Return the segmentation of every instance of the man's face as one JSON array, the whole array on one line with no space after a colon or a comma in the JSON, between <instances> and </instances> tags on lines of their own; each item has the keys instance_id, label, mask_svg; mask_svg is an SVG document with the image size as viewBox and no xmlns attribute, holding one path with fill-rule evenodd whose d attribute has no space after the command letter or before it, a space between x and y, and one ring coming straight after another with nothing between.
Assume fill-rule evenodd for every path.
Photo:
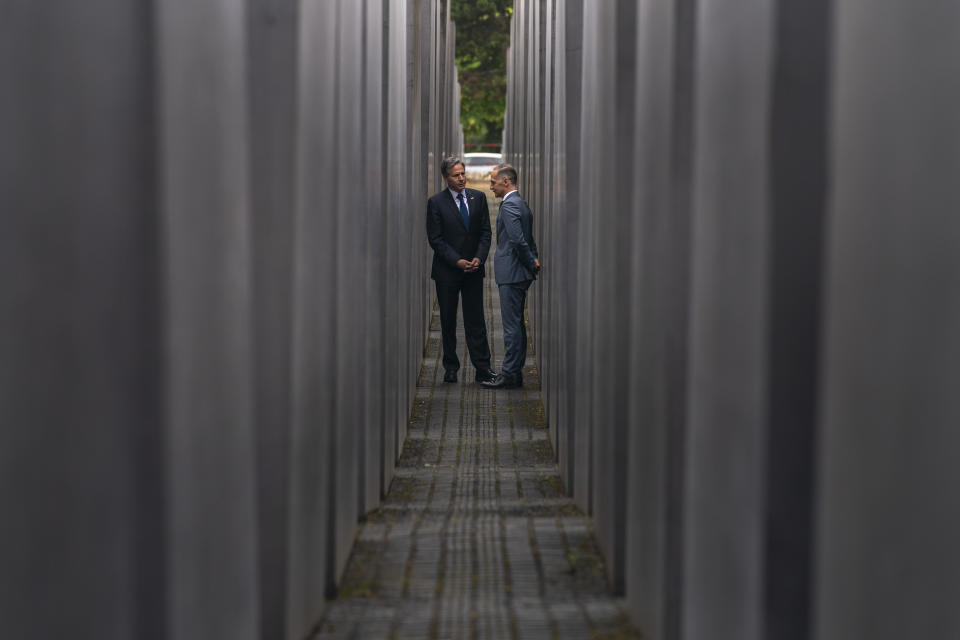
<instances>
[{"instance_id":1,"label":"man's face","mask_svg":"<svg viewBox=\"0 0 960 640\"><path fill-rule=\"evenodd\" d=\"M490 188L496 197L501 198L509 191L505 178L498 176L498 170L492 170L490 178Z\"/></svg>"},{"instance_id":2,"label":"man's face","mask_svg":"<svg viewBox=\"0 0 960 640\"><path fill-rule=\"evenodd\" d=\"M464 189L466 182L465 169L463 164L457 163L450 169L450 173L445 178L449 188L459 193Z\"/></svg>"}]
</instances>

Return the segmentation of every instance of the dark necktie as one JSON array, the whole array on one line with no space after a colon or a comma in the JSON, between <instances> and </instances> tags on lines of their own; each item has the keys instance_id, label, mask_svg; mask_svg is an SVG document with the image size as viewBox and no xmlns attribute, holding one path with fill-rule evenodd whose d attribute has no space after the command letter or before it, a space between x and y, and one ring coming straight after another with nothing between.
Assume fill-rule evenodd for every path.
<instances>
[{"instance_id":1,"label":"dark necktie","mask_svg":"<svg viewBox=\"0 0 960 640\"><path fill-rule=\"evenodd\" d=\"M465 227L469 228L469 214L464 199L462 191L457 197L459 204L459 209L462 216Z\"/></svg>"}]
</instances>

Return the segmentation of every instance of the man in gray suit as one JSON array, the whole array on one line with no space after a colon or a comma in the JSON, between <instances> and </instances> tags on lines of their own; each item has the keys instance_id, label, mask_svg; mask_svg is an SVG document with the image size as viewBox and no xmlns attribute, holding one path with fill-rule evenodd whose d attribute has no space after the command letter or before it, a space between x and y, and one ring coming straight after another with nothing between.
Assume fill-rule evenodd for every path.
<instances>
[{"instance_id":1,"label":"man in gray suit","mask_svg":"<svg viewBox=\"0 0 960 640\"><path fill-rule=\"evenodd\" d=\"M526 357L527 337L524 322L524 314L527 290L540 270L537 247L533 237L533 216L527 204L517 192L517 170L509 164L500 164L491 173L490 186L495 195L502 199L497 219L497 247L494 259L494 272L499 291L505 351L500 373L491 381L481 382L483 386L491 388L516 388L522 386L522 369Z\"/></svg>"}]
</instances>

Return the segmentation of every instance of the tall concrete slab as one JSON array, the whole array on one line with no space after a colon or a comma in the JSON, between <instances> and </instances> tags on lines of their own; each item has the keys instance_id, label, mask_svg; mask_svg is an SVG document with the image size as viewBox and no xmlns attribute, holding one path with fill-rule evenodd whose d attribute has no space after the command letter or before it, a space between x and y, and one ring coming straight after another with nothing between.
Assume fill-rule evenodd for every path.
<instances>
[{"instance_id":1,"label":"tall concrete slab","mask_svg":"<svg viewBox=\"0 0 960 640\"><path fill-rule=\"evenodd\" d=\"M336 148L336 131L326 124L335 120L336 92L334 87L336 51L336 6L332 3L313 3L300 8L297 131L293 304L292 429L290 473L290 525L287 623L290 634L308 629L322 611L322 602L334 582L333 555L334 491L333 478L335 386L326 364L336 360L332 333L335 327L335 308L325 299L335 290L336 258L334 214L326 204L336 196L336 160L329 150Z\"/></svg>"},{"instance_id":2,"label":"tall concrete slab","mask_svg":"<svg viewBox=\"0 0 960 640\"><path fill-rule=\"evenodd\" d=\"M637 222L633 229L631 270L636 292L631 301L630 361L635 364L630 373L628 510L625 578L627 599L636 622L653 638L678 638L682 610L683 484L686 424L687 329L689 325L690 265L690 189L693 154L692 137L695 21L693 0L642 4L637 16L636 161L630 168L636 179Z\"/></svg>"},{"instance_id":3,"label":"tall concrete slab","mask_svg":"<svg viewBox=\"0 0 960 640\"><path fill-rule=\"evenodd\" d=\"M566 294L571 283L575 282L578 260L576 235L572 232L580 223L580 117L581 109L583 0L569 0L558 8L558 16L563 22L562 32L558 30L558 64L564 65L557 83L558 107L562 110L558 135L557 154L558 162L555 187L558 198L553 234L542 236L541 240L554 249L547 254L561 257L544 276L545 281L556 281L556 292L546 304L555 307L558 315L558 342L561 346L553 370L557 385L554 399L546 398L547 407L554 409L548 416L549 423L555 428L558 460L568 493L573 491L576 476L575 453L579 448L585 429L574 420L576 395L569 386L578 369L576 358L577 334L576 317L577 299ZM552 354L546 351L541 357L548 360Z\"/></svg>"},{"instance_id":4,"label":"tall concrete slab","mask_svg":"<svg viewBox=\"0 0 960 640\"><path fill-rule=\"evenodd\" d=\"M591 135L601 125L595 100L584 100L581 104L580 156L578 226L572 231L576 238L577 270L575 280L571 282L579 302L575 311L577 337L574 357L578 367L570 382L570 389L575 394L573 419L578 429L577 437L579 441L574 457L574 481L571 490L576 503L587 512L591 510L594 484L593 469L595 438L595 426L592 419L593 409L592 381L595 362L592 356L594 345L593 308L596 303L593 280L595 217L583 211L583 202L594 202L598 195L596 175L599 165L596 146L591 143ZM581 67L582 77L581 85L582 95L598 95L602 75L595 73L598 67L596 46L600 32L595 9L584 2L583 10Z\"/></svg>"},{"instance_id":5,"label":"tall concrete slab","mask_svg":"<svg viewBox=\"0 0 960 640\"><path fill-rule=\"evenodd\" d=\"M285 639L289 509L289 469L291 433L290 386L292 343L292 308L295 159L295 119L297 94L298 8L296 0L264 0L248 4L248 48L250 115L252 231L255 358L255 406L257 445L259 560L261 639Z\"/></svg>"},{"instance_id":6,"label":"tall concrete slab","mask_svg":"<svg viewBox=\"0 0 960 640\"><path fill-rule=\"evenodd\" d=\"M365 513L378 506L382 492L384 401L384 297L386 232L385 234L388 159L385 141L387 113L384 108L387 89L388 39L383 2L364 3L362 63L363 67L362 110L363 159L360 169L361 175L373 169L380 173L375 188L368 192L364 209L367 213L362 218L362 237L366 239L364 255L364 283L360 289L364 294L364 320L365 334L361 337L362 363L361 404L364 408L358 451L361 457L358 512Z\"/></svg>"},{"instance_id":7,"label":"tall concrete slab","mask_svg":"<svg viewBox=\"0 0 960 640\"><path fill-rule=\"evenodd\" d=\"M620 139L633 140L635 127L636 47L636 2L584 2L585 10L596 10L599 28L592 43L585 35L583 47L597 49L594 69L583 69L600 77L600 91L612 98L594 102L596 127L583 147L594 146L595 198L582 200L581 207L594 223L593 245L594 261L592 288L594 293L592 326L594 331L591 391L593 398L590 420L594 426L592 508L599 541L607 560L607 570L613 591L618 594L623 592L623 559L626 527L627 425L629 360L630 310L629 297L623 293L634 289L629 266L635 250L631 243L633 225L637 220L633 180L623 180L618 169L632 165L636 155L630 144L619 144Z\"/></svg>"},{"instance_id":8,"label":"tall concrete slab","mask_svg":"<svg viewBox=\"0 0 960 640\"><path fill-rule=\"evenodd\" d=\"M832 47L834 54L830 107L830 195L826 236L826 286L817 487L816 620L812 636L818 639L922 637L950 638L960 635L960 613L955 605L960 589L958 470L956 457L960 411L956 389L960 351L956 329L960 302L957 285L960 233L956 179L960 165L957 76L960 17L957 7L946 3L910 6L884 1L865 6L843 1L835 3Z\"/></svg>"},{"instance_id":9,"label":"tall concrete slab","mask_svg":"<svg viewBox=\"0 0 960 640\"><path fill-rule=\"evenodd\" d=\"M364 379L363 362L367 294L365 290L367 261L366 237L361 234L366 225L366 215L356 215L357 190L366 165L360 146L367 123L362 122L363 86L363 57L365 44L362 2L341 2L338 12L335 88L338 125L333 149L336 160L334 189L326 194L327 201L322 208L330 213L334 225L329 230L335 241L335 293L327 303L334 302L335 326L331 336L335 341L335 374L329 381L334 388L335 413L333 459L335 491L335 525L334 574L338 579L345 568L357 529L359 498L359 436L364 427L364 415L362 385ZM368 123L375 130L379 130L379 123Z\"/></svg>"},{"instance_id":10,"label":"tall concrete slab","mask_svg":"<svg viewBox=\"0 0 960 640\"><path fill-rule=\"evenodd\" d=\"M5 638L165 638L164 461L160 276L161 257L156 235L160 222L155 159L156 127L152 24L149 8L141 3L96 0L87 4L7 2L0 26L0 81L4 88L0 106L0 436L0 627Z\"/></svg>"},{"instance_id":11,"label":"tall concrete slab","mask_svg":"<svg viewBox=\"0 0 960 640\"><path fill-rule=\"evenodd\" d=\"M163 250L165 445L169 634L181 638L224 637L253 638L258 627L254 437L252 407L252 270L250 232L245 5L240 2L202 3L164 3L157 11L159 172L161 218L160 239Z\"/></svg>"},{"instance_id":12,"label":"tall concrete slab","mask_svg":"<svg viewBox=\"0 0 960 640\"><path fill-rule=\"evenodd\" d=\"M386 102L393 106L386 115L386 129L384 177L387 191L384 206L385 237L383 254L385 267L383 324L384 328L384 381L396 380L398 376L402 341L397 333L400 314L404 310L400 295L403 276L399 254L400 231L404 223L403 212L413 205L409 191L410 178L417 169L412 162L393 163L390 158L411 158L421 150L412 144L417 122L409 117L413 94L408 84L412 79L411 72L409 13L411 9L407 3L398 2L386 4L387 52ZM385 383L384 406L382 469L383 484L379 489L385 493L399 453L402 397L402 391L398 386ZM420 213L418 207L411 210Z\"/></svg>"},{"instance_id":13,"label":"tall concrete slab","mask_svg":"<svg viewBox=\"0 0 960 640\"><path fill-rule=\"evenodd\" d=\"M540 187L538 208L541 212L537 237L549 237L554 244L558 237L554 229L559 199L555 186L556 182L555 171L559 165L557 151L563 137L561 125L565 111L556 103L564 95L558 92L558 78L563 78L564 68L555 58L557 49L562 50L563 35L560 31L565 23L556 15L557 7L552 3L547 3L545 7L544 64L544 147L541 157L541 176L538 182ZM548 299L556 299L559 279L552 279L540 282L544 295L538 295L532 300L538 323L545 328L543 333L534 334L535 352L547 350L555 354L559 353L558 311L546 305L544 301ZM553 366L546 366L539 369L542 388L546 390L548 398L557 398L558 380ZM558 434L556 422L550 423L548 418L551 442L557 442ZM557 413L555 408L546 409L548 416ZM551 246L550 255L559 255ZM553 216L542 212L554 212Z\"/></svg>"},{"instance_id":14,"label":"tall concrete slab","mask_svg":"<svg viewBox=\"0 0 960 640\"><path fill-rule=\"evenodd\" d=\"M775 27L775 62L770 107L770 186L768 350L766 445L764 576L764 637L803 640L810 637L814 528L813 507L820 348L820 323L822 308L824 227L828 186L828 147L827 100L829 73L829 1L779 1Z\"/></svg>"},{"instance_id":15,"label":"tall concrete slab","mask_svg":"<svg viewBox=\"0 0 960 640\"><path fill-rule=\"evenodd\" d=\"M711 3L698 6L694 136L695 144L692 222L692 258L688 438L685 464L683 588L684 609L681 638L718 637L747 640L764 638L762 625L765 455L764 450L768 268L768 117L773 45L773 4L766 0L743 4Z\"/></svg>"}]
</instances>

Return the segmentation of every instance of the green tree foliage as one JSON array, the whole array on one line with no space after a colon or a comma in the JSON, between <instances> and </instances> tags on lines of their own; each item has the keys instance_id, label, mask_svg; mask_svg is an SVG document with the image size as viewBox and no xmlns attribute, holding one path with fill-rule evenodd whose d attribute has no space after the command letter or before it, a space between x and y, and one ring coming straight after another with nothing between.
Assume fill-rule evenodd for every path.
<instances>
[{"instance_id":1,"label":"green tree foliage","mask_svg":"<svg viewBox=\"0 0 960 640\"><path fill-rule=\"evenodd\" d=\"M510 18L513 12L513 0L451 0L451 18L456 24L456 49L455 58L461 90L461 121L467 146L501 142L505 105L506 83L506 56L509 43Z\"/></svg>"}]
</instances>

